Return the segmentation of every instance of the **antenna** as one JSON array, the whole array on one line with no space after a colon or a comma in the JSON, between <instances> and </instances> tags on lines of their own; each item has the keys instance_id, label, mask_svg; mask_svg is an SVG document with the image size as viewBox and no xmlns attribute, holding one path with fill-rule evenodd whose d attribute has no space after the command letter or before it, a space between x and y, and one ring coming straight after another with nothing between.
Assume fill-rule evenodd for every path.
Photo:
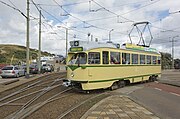
<instances>
[{"instance_id":1,"label":"antenna","mask_svg":"<svg viewBox=\"0 0 180 119\"><path fill-rule=\"evenodd\" d=\"M139 37L139 41L137 45L146 47L150 47L151 43L153 38L150 30L149 25L150 22L146 22L148 21L144 22L140 22L134 23L132 28L129 34L128 35L131 43L132 45L132 38L131 34L134 29L135 27L136 29ZM146 28L149 32L150 36L150 40L148 45L146 45L146 43L143 34L144 36L145 30L146 32ZM142 28L140 28L140 25L144 27ZM141 41L142 43L144 45L141 45Z\"/></svg>"}]
</instances>

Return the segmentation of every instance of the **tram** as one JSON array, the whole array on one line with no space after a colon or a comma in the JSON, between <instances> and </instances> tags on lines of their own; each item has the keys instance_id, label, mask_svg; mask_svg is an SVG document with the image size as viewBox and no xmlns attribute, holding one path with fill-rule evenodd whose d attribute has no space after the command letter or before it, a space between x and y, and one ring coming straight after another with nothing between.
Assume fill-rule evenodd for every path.
<instances>
[{"instance_id":1,"label":"tram","mask_svg":"<svg viewBox=\"0 0 180 119\"><path fill-rule=\"evenodd\" d=\"M105 89L109 88L113 90L117 88L122 87L127 84L132 83L144 81L152 81L156 80L156 78L161 76L161 55L157 50L153 48L140 46L133 44L128 43L123 45L112 43L113 42L102 43L94 41L70 41L70 48L68 52L67 63L67 80L64 80L64 83L72 86L79 89L87 91L97 89Z\"/></svg>"}]
</instances>

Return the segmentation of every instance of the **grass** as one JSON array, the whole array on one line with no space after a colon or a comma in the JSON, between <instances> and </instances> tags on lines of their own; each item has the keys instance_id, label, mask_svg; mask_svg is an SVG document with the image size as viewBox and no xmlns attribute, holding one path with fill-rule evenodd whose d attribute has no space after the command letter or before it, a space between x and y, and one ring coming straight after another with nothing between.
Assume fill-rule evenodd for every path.
<instances>
[{"instance_id":1,"label":"grass","mask_svg":"<svg viewBox=\"0 0 180 119\"><path fill-rule=\"evenodd\" d=\"M26 60L26 48L25 46L15 45L7 45L9 44L4 45L0 44L0 64L10 64L12 59L12 64L18 64L20 62L25 62ZM37 59L38 55L38 50L30 48L30 59ZM54 55L47 52L42 52L40 53L44 56L51 56Z\"/></svg>"}]
</instances>

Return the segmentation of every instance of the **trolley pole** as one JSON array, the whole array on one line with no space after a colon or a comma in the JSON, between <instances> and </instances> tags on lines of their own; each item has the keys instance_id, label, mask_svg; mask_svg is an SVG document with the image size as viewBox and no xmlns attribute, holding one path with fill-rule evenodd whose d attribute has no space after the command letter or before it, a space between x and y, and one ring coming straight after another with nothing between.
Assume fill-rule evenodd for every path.
<instances>
[{"instance_id":1,"label":"trolley pole","mask_svg":"<svg viewBox=\"0 0 180 119\"><path fill-rule=\"evenodd\" d=\"M29 0L27 0L27 31L26 36L27 34L26 39L26 78L29 78Z\"/></svg>"},{"instance_id":2,"label":"trolley pole","mask_svg":"<svg viewBox=\"0 0 180 119\"><path fill-rule=\"evenodd\" d=\"M41 69L41 10L38 12L40 13L39 16L39 44L38 57L38 72L40 75Z\"/></svg>"}]
</instances>

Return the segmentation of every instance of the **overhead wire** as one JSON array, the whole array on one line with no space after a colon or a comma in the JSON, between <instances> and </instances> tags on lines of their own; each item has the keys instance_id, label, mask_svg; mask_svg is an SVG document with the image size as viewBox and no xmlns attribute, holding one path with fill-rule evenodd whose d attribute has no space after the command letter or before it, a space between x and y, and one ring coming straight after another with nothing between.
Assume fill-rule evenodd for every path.
<instances>
[{"instance_id":1,"label":"overhead wire","mask_svg":"<svg viewBox=\"0 0 180 119\"><path fill-rule=\"evenodd\" d=\"M151 26L151 27L155 27L154 28L166 31L170 31L169 29L162 28L152 25ZM173 32L180 33L180 32L172 30L171 30Z\"/></svg>"},{"instance_id":2,"label":"overhead wire","mask_svg":"<svg viewBox=\"0 0 180 119\"><path fill-rule=\"evenodd\" d=\"M129 11L121 14L122 15L129 14L130 13L138 10L151 5L156 3L160 1L161 0L157 0L157 1L147 4L142 6Z\"/></svg>"},{"instance_id":3,"label":"overhead wire","mask_svg":"<svg viewBox=\"0 0 180 119\"><path fill-rule=\"evenodd\" d=\"M33 0L31 0L33 4L36 8L38 11L39 13L40 11L40 10L37 6ZM41 16L45 19L44 15L42 13Z\"/></svg>"},{"instance_id":4,"label":"overhead wire","mask_svg":"<svg viewBox=\"0 0 180 119\"><path fill-rule=\"evenodd\" d=\"M63 11L64 9L64 13L65 12L70 16L80 21L85 24L89 25L89 27L95 28L107 31L111 30L110 29L102 28L91 24L85 21L80 19L81 18L75 17L75 16L71 14L67 11L55 0L53 0L58 6L59 4L59 6ZM124 33L119 32L119 33L124 34ZM115 32L117 32L116 30ZM127 34L126 33L126 35L127 35Z\"/></svg>"},{"instance_id":5,"label":"overhead wire","mask_svg":"<svg viewBox=\"0 0 180 119\"><path fill-rule=\"evenodd\" d=\"M9 4L0 0L1 3L17 11L22 14L21 15L23 15L27 19L27 16L21 10L15 7L14 5L13 6L9 5ZM14 6L14 7L13 6Z\"/></svg>"},{"instance_id":6,"label":"overhead wire","mask_svg":"<svg viewBox=\"0 0 180 119\"><path fill-rule=\"evenodd\" d=\"M120 17L126 20L134 22L134 20L132 20L122 16L123 15L120 15L106 8L94 0L90 0L93 2L108 12L115 15L115 16Z\"/></svg>"},{"instance_id":7,"label":"overhead wire","mask_svg":"<svg viewBox=\"0 0 180 119\"><path fill-rule=\"evenodd\" d=\"M81 2L73 3L61 5L62 6L70 6L77 5L81 4L88 3L88 1L85 1ZM48 4L36 3L37 5L46 6L57 6L59 5Z\"/></svg>"},{"instance_id":8,"label":"overhead wire","mask_svg":"<svg viewBox=\"0 0 180 119\"><path fill-rule=\"evenodd\" d=\"M120 14L120 15L124 15L135 11L148 6L156 3L157 2L161 1L159 0L157 1L156 1L152 3L144 5L132 10L128 11L125 13ZM116 16L104 17L99 18L95 19L86 20L86 22L96 21L101 20L109 19L113 18L117 18L118 17L118 13ZM136 2L137 3L147 2L147 0L146 1ZM129 22L127 21L125 22L118 22L120 23L124 23ZM128 4L132 4L134 3L130 3ZM123 5L122 4L122 6L123 6Z\"/></svg>"}]
</instances>

